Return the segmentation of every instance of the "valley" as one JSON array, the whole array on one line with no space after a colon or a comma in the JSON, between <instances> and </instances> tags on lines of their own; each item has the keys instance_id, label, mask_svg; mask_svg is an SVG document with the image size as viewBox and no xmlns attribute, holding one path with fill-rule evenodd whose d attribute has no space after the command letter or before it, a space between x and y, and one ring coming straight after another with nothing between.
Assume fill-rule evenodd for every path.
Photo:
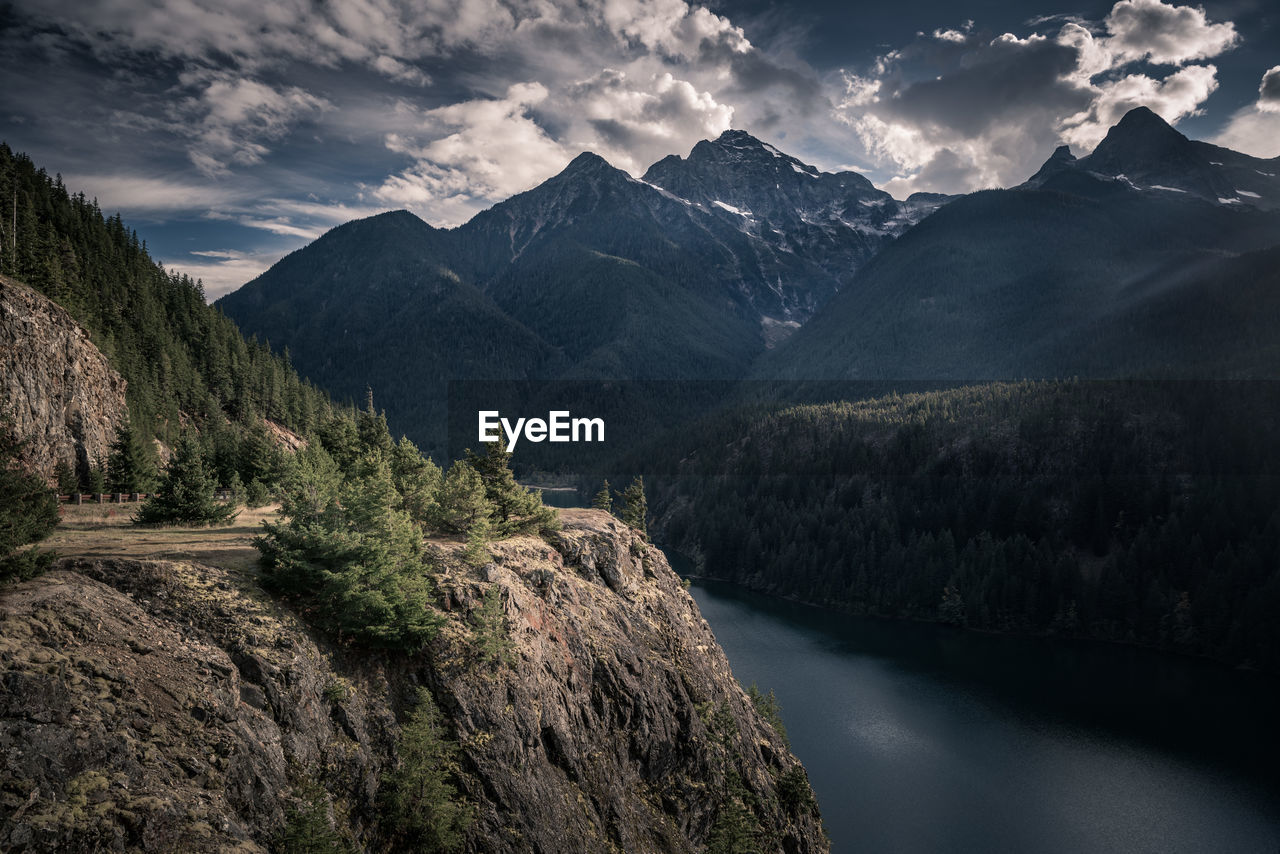
<instances>
[{"instance_id":1,"label":"valley","mask_svg":"<svg viewBox=\"0 0 1280 854\"><path fill-rule=\"evenodd\" d=\"M1274 840L1276 793L1233 764L1186 758L1213 740L1109 738L1140 718L1051 717L1095 676L1132 701L1191 702L1157 680L1124 687L1126 665L1271 708L1280 659L1280 398L1280 164L1189 139L1146 108L1133 109L1084 157L1060 148L1024 184L957 195L891 196L854 171L824 172L747 133L731 129L633 175L586 151L552 177L446 229L399 209L340 224L209 306L200 282L158 266L134 232L6 146L0 152L0 194L24 199L22 227L41 237L0 252L5 359L5 581L8 679L4 739L37 746L0 785L10 815L0 841L18 847L288 850L307 833L338 850L389 850L430 843L445 851L572 851L825 852L822 807L841 851L879 811L831 805L844 780L813 745L838 742L868 800L979 769L993 791L1017 764L1010 740L1046 759L1044 795L1079 805L1082 823L1026 802L1024 823L964 820L977 807L935 791L928 822L889 815L862 840L975 852L1008 837L1022 850L1119 850L1132 837L1198 845L1218 834L1245 847ZM1168 829L1109 814L1075 780L1127 774ZM57 508L52 489L152 493L155 527L137 526L107 507ZM129 625L195 656L161 655L168 701L140 690ZM965 741L978 731L989 751L909 762L918 776L897 777L895 758L923 739ZM798 749L823 768L813 791L765 695L742 688L740 670L777 684ZM771 658L735 627L756 622L785 639L785 656ZM73 723L21 696L92 719L92 751L72 746ZM1184 725L1230 730L1231 711L1192 705ZM791 676L831 683L848 721L805 708L829 695ZM434 792L424 819L403 793L411 770ZM1023 655L1002 686L979 690L983 667ZM1201 790L1239 803L1180 822ZM1069 688L1024 686L1033 670L1062 666ZM566 490L545 502L516 479ZM914 699L900 718L886 698L901 689ZM506 443L477 442L485 417ZM667 556L699 580L693 598ZM961 710L937 700L953 688L968 698ZM59 687L49 667L79 674Z\"/></svg>"}]
</instances>

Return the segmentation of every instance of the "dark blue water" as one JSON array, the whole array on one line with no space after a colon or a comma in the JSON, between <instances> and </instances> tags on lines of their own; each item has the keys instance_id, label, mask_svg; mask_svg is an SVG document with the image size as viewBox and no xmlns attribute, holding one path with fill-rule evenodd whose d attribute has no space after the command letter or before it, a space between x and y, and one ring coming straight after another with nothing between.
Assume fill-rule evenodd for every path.
<instances>
[{"instance_id":1,"label":"dark blue water","mask_svg":"<svg viewBox=\"0 0 1280 854\"><path fill-rule=\"evenodd\" d=\"M741 682L777 692L794 751L808 769L835 852L1214 852L1280 852L1280 680L1132 647L978 635L934 625L847 617L742 591L729 585L700 581L691 589Z\"/></svg>"}]
</instances>

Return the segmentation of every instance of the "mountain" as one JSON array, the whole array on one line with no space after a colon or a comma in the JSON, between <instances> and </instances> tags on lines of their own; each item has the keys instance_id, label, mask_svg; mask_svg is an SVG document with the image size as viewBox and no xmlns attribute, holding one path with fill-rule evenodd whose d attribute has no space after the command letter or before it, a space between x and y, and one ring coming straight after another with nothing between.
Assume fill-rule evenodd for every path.
<instances>
[{"instance_id":1,"label":"mountain","mask_svg":"<svg viewBox=\"0 0 1280 854\"><path fill-rule=\"evenodd\" d=\"M293 254L217 304L245 330L288 350L295 366L342 398L358 399L372 385L396 426L431 446L443 409L443 388L446 380L503 378L726 379L741 377L760 353L780 341L840 289L854 271L898 233L945 201L936 197L898 203L856 173L825 174L739 131L697 145L687 159L666 158L639 180L586 152L545 183L491 207L457 229L435 229L403 210L346 224Z\"/></svg>"},{"instance_id":2,"label":"mountain","mask_svg":"<svg viewBox=\"0 0 1280 854\"><path fill-rule=\"evenodd\" d=\"M1065 146L1058 149L1035 176L1024 185L1037 188L1070 190L1083 177L1119 182L1129 187L1161 193L1183 193L1221 204L1238 204L1270 211L1280 206L1280 157L1268 160L1256 158L1203 142L1190 140L1145 106L1130 111L1113 127L1090 155L1076 160Z\"/></svg>"},{"instance_id":3,"label":"mountain","mask_svg":"<svg viewBox=\"0 0 1280 854\"><path fill-rule=\"evenodd\" d=\"M289 254L257 280L220 301L217 306L263 340L287 347L293 364L339 399L359 401L371 385L400 423L428 423L440 417L448 379L459 377L480 379L523 378L556 358L553 348L453 270L447 233L433 228L406 211L396 211L348 223L335 228L304 249Z\"/></svg>"},{"instance_id":4,"label":"mountain","mask_svg":"<svg viewBox=\"0 0 1280 854\"><path fill-rule=\"evenodd\" d=\"M1090 156L1077 160L1060 148L1031 181L1016 189L980 192L955 200L887 246L813 320L758 365L758 376L800 379L966 379L1079 376L1275 376L1280 370L1269 342L1276 336L1280 291L1265 284L1275 278L1260 252L1280 243L1280 211L1270 209L1261 191L1251 203L1219 201L1221 175L1202 155L1205 149L1188 141L1146 110L1129 113ZM1247 279L1235 280L1227 272L1247 271ZM1128 178L1108 177L1104 167ZM1184 186L1184 193L1159 188Z\"/></svg>"},{"instance_id":5,"label":"mountain","mask_svg":"<svg viewBox=\"0 0 1280 854\"><path fill-rule=\"evenodd\" d=\"M767 282L746 272L742 259L751 254L750 240L738 230L635 179L589 152L578 157L556 176L481 213L452 233L457 254L466 260L464 270L508 313L526 323L566 357L543 376L656 377L736 376L760 348L759 310L772 310L778 298Z\"/></svg>"},{"instance_id":6,"label":"mountain","mask_svg":"<svg viewBox=\"0 0 1280 854\"><path fill-rule=\"evenodd\" d=\"M713 141L698 142L687 158L671 155L654 164L644 175L643 180L695 205L752 236L757 262L762 271L785 270L804 261L811 268L805 285L784 292L778 320L804 321L851 277L853 273L892 238L917 221L929 209L898 202L856 172L824 173L741 131L729 130Z\"/></svg>"}]
</instances>

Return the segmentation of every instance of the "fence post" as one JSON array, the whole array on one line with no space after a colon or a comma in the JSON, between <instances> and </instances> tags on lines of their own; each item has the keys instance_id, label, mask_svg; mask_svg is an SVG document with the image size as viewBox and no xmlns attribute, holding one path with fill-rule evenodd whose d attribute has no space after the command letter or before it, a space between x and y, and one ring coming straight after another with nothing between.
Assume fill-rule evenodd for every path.
<instances>
[{"instance_id":1,"label":"fence post","mask_svg":"<svg viewBox=\"0 0 1280 854\"><path fill-rule=\"evenodd\" d=\"M76 506L82 506L82 496L78 489L74 495L74 502Z\"/></svg>"}]
</instances>

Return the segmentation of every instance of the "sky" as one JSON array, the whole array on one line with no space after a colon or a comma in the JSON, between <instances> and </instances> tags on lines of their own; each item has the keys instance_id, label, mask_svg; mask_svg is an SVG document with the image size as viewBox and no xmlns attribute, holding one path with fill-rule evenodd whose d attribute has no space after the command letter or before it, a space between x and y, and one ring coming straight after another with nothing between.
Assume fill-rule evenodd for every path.
<instances>
[{"instance_id":1,"label":"sky","mask_svg":"<svg viewBox=\"0 0 1280 854\"><path fill-rule=\"evenodd\" d=\"M230 291L337 224L390 209L406 208L444 228L554 175L582 150L594 151L637 177L654 161L732 128L743 129L826 171L857 170L900 199L917 190L954 193L1021 183L1060 143L1086 154L1127 110L1145 104L1187 134L1261 157L1280 157L1280 5L1271 0L1228 0L1198 6L1160 0L912 2L723 0L423 0L0 0L0 139L125 219L164 265L202 279L210 299Z\"/></svg>"}]
</instances>

